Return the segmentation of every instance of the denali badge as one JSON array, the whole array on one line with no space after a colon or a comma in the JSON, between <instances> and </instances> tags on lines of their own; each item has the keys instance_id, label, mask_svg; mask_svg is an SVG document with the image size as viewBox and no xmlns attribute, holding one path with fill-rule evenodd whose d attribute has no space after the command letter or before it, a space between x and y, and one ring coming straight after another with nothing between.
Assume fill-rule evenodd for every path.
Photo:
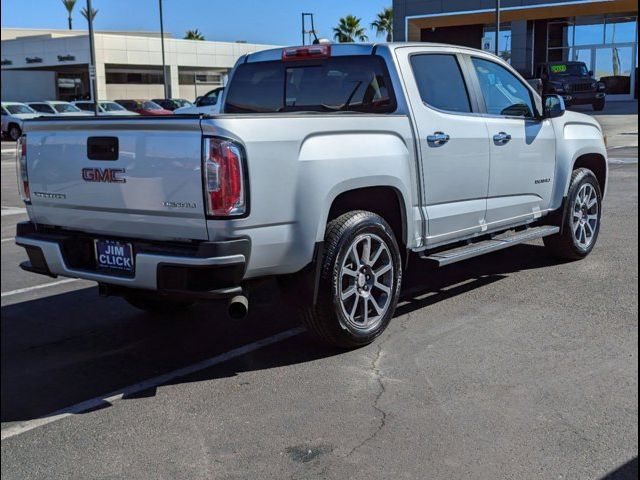
<instances>
[{"instance_id":1,"label":"denali badge","mask_svg":"<svg viewBox=\"0 0 640 480\"><path fill-rule=\"evenodd\" d=\"M164 207L175 208L197 208L197 206L195 202L179 202L165 201L161 203Z\"/></svg>"},{"instance_id":2,"label":"denali badge","mask_svg":"<svg viewBox=\"0 0 640 480\"><path fill-rule=\"evenodd\" d=\"M535 180L535 184L540 184L552 182L550 178L542 178L544 179L539 179Z\"/></svg>"},{"instance_id":3,"label":"denali badge","mask_svg":"<svg viewBox=\"0 0 640 480\"><path fill-rule=\"evenodd\" d=\"M120 177L120 175L125 173L125 169L113 168L108 168L104 169L98 168L82 168L82 177L84 181L91 182L121 183L126 183L126 179Z\"/></svg>"},{"instance_id":4,"label":"denali badge","mask_svg":"<svg viewBox=\"0 0 640 480\"><path fill-rule=\"evenodd\" d=\"M66 194L53 193L45 192L34 192L33 195L40 198L53 199L59 200L66 199Z\"/></svg>"}]
</instances>

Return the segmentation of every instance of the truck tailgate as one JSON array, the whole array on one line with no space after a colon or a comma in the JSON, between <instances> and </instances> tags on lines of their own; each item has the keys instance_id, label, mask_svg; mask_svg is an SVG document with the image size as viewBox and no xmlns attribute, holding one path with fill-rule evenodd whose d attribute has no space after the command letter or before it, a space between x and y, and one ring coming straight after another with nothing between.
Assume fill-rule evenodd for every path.
<instances>
[{"instance_id":1,"label":"truck tailgate","mask_svg":"<svg viewBox=\"0 0 640 480\"><path fill-rule=\"evenodd\" d=\"M179 118L146 119L138 118L120 119L48 120L29 122L25 127L27 146L27 166L31 200L31 218L35 223L106 235L129 237L179 240L186 239L204 240L208 239L202 189L201 164L201 131L199 118Z\"/></svg>"}]
</instances>

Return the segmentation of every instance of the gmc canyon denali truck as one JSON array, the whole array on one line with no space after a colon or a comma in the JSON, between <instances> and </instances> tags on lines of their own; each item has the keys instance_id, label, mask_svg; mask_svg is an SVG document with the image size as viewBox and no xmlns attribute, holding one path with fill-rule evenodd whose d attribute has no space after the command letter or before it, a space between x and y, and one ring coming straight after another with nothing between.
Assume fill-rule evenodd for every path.
<instances>
[{"instance_id":1,"label":"gmc canyon denali truck","mask_svg":"<svg viewBox=\"0 0 640 480\"><path fill-rule=\"evenodd\" d=\"M261 51L242 57L232 71L219 115L154 118L51 118L28 121L18 147L19 187L31 220L17 226L16 242L26 249L29 259L21 268L44 275L73 277L97 281L102 295L121 295L136 307L161 313L186 307L196 300L227 299L232 317L246 313L248 291L262 277L278 277L286 292L305 309L303 317L310 331L328 343L347 348L370 343L385 329L394 313L409 255L419 255L430 275L439 267L541 237L550 253L564 259L578 260L589 255L597 240L608 170L603 133L598 123L586 115L565 111L561 97L540 97L509 65L491 54L467 48L422 44L326 44Z\"/></svg>"}]
</instances>

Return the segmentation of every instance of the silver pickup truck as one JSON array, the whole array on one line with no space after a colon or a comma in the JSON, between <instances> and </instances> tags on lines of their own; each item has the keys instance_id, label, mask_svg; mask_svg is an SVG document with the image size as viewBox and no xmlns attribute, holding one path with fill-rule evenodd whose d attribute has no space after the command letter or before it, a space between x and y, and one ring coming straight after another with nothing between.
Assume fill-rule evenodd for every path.
<instances>
[{"instance_id":1,"label":"silver pickup truck","mask_svg":"<svg viewBox=\"0 0 640 480\"><path fill-rule=\"evenodd\" d=\"M18 151L19 187L31 220L17 226L16 242L26 249L29 259L21 268L44 275L74 277L96 281L102 295L121 295L136 307L162 313L187 307L196 300L227 300L232 317L247 312L249 291L258 279L276 276L286 291L303 309L303 317L310 331L326 342L348 348L370 343L385 329L393 315L409 255L419 256L429 267L446 265L541 237L551 254L573 261L587 256L596 244L608 172L605 143L600 125L588 116L566 111L559 96L540 97L507 63L485 52L459 47L422 43L414 44L329 44L268 50L241 57L233 70L222 100L222 113L214 116L58 118L27 120Z\"/></svg>"}]
</instances>

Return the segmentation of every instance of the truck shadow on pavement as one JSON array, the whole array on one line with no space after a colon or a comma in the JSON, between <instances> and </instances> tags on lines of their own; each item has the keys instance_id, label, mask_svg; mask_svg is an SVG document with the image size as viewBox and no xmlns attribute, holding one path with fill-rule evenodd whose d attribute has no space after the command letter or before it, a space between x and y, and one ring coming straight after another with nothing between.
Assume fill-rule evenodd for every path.
<instances>
[{"instance_id":1,"label":"truck shadow on pavement","mask_svg":"<svg viewBox=\"0 0 640 480\"><path fill-rule=\"evenodd\" d=\"M118 298L98 298L96 288L87 288L1 307L1 422L23 421L49 415L55 411L217 355L297 326L300 320L295 310L283 303L275 285L268 285L252 299L251 313L244 321L227 320L224 304L200 304L183 314L160 318L138 311ZM405 279L402 300L397 311L397 316L413 312L500 280L517 271L543 268L558 264L541 246L521 245L507 250L437 270L427 269L420 260L412 260ZM345 352L318 344L305 333L172 382L176 384L236 376L239 372L255 371L308 362ZM133 397L154 396L154 388Z\"/></svg>"}]
</instances>

